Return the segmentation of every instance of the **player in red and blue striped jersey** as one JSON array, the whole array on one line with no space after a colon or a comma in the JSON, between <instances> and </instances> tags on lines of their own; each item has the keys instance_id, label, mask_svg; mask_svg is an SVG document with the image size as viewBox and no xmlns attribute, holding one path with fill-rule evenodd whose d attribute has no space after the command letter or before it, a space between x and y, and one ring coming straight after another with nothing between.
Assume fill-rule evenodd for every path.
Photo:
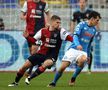
<instances>
[{"instance_id":1,"label":"player in red and blue striped jersey","mask_svg":"<svg viewBox=\"0 0 108 90\"><path fill-rule=\"evenodd\" d=\"M25 64L21 67L17 73L17 75L14 82L13 83L8 85L9 86L14 86L18 85L19 80L21 79L27 69L31 66L43 64L41 66L37 68L37 69L34 73L30 78L31 79L39 75L45 71L46 69L50 67L56 62L60 48L63 40L67 40L72 42L73 41L73 37L71 36L69 32L67 32L64 28L60 28L61 20L62 19L58 16L54 15L51 18L51 26L47 28L43 28L34 35L34 38L27 35L29 34L26 32L24 33L24 37L26 37L29 42L33 43L37 42L35 41L39 39L42 41L42 46L41 44L40 48L39 52L38 50L36 54L32 55L26 60Z\"/></svg>"},{"instance_id":2,"label":"player in red and blue striped jersey","mask_svg":"<svg viewBox=\"0 0 108 90\"><path fill-rule=\"evenodd\" d=\"M48 25L50 18L50 14L49 10L48 5L47 3L41 0L29 0L25 1L25 2L21 10L22 14L21 12L21 19L26 20L26 31L28 31L29 35L33 37L40 29L46 27L44 26ZM28 42L29 50L31 55L35 54L37 52L40 42L39 44L37 40L37 45L36 43L32 43ZM28 72L28 75L31 74L33 67L31 67Z\"/></svg>"}]
</instances>

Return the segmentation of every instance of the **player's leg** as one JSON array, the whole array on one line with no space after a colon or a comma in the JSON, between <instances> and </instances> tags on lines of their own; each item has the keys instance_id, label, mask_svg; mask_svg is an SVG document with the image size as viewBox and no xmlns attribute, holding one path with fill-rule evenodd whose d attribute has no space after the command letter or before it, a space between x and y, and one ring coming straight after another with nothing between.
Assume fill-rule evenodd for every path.
<instances>
[{"instance_id":1,"label":"player's leg","mask_svg":"<svg viewBox=\"0 0 108 90\"><path fill-rule=\"evenodd\" d=\"M77 62L76 70L75 70L71 79L69 83L70 87L71 86L75 84L75 81L77 77L80 73L82 70L84 66L85 61L86 63L87 58L87 54L85 53L79 52L79 54L76 60L77 60L76 64Z\"/></svg>"},{"instance_id":2,"label":"player's leg","mask_svg":"<svg viewBox=\"0 0 108 90\"><path fill-rule=\"evenodd\" d=\"M39 45L28 43L30 54L32 55L36 53L38 51ZM28 76L26 77L30 76L31 72L32 74L33 67L32 65L26 73L25 76Z\"/></svg>"},{"instance_id":3,"label":"player's leg","mask_svg":"<svg viewBox=\"0 0 108 90\"><path fill-rule=\"evenodd\" d=\"M62 75L62 74L66 68L70 65L70 62L68 61L62 61L62 63L60 67L56 73L54 79L51 83L46 86L49 87L55 87L57 82Z\"/></svg>"},{"instance_id":4,"label":"player's leg","mask_svg":"<svg viewBox=\"0 0 108 90\"><path fill-rule=\"evenodd\" d=\"M70 65L70 62L71 64L74 59L71 58L73 58L71 54L71 53L73 49L69 49L65 54L62 60L62 63L60 67L56 73L54 79L48 86L48 87L52 87L56 86L56 84L59 79L62 75L63 72L66 68L67 67Z\"/></svg>"},{"instance_id":5,"label":"player's leg","mask_svg":"<svg viewBox=\"0 0 108 90\"><path fill-rule=\"evenodd\" d=\"M90 54L90 59L88 61L88 74L92 73L91 72L91 68L92 62L92 51Z\"/></svg>"},{"instance_id":6,"label":"player's leg","mask_svg":"<svg viewBox=\"0 0 108 90\"><path fill-rule=\"evenodd\" d=\"M37 68L35 72L30 76L31 78L31 79L39 75L44 72L47 68L52 66L54 63L52 60L53 59L48 59L46 60L45 60L43 64Z\"/></svg>"},{"instance_id":7,"label":"player's leg","mask_svg":"<svg viewBox=\"0 0 108 90\"><path fill-rule=\"evenodd\" d=\"M38 76L44 72L47 68L52 66L54 63L55 62L51 59L46 59L48 60L45 60L43 64L36 69L33 74L30 75L25 81L25 82L28 86L30 84L30 80Z\"/></svg>"},{"instance_id":8,"label":"player's leg","mask_svg":"<svg viewBox=\"0 0 108 90\"><path fill-rule=\"evenodd\" d=\"M14 86L18 85L18 83L23 76L26 70L31 66L32 66L31 62L28 60L26 60L26 61L22 67L21 67L17 73L16 78L15 76L15 81L12 83L7 86Z\"/></svg>"}]
</instances>

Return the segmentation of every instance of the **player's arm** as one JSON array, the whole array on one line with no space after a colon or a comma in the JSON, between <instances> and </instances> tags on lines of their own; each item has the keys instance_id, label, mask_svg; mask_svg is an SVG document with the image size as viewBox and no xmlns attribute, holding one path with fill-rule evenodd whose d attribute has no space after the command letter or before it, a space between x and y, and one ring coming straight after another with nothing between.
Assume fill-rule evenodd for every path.
<instances>
[{"instance_id":1,"label":"player's arm","mask_svg":"<svg viewBox=\"0 0 108 90\"><path fill-rule=\"evenodd\" d=\"M23 36L29 41L27 42L34 43L41 38L41 36L42 32L41 34L42 30L39 30L34 36L34 37L29 36L29 34L26 30L23 34Z\"/></svg>"},{"instance_id":2,"label":"player's arm","mask_svg":"<svg viewBox=\"0 0 108 90\"><path fill-rule=\"evenodd\" d=\"M73 37L74 41L73 41L77 47L77 49L82 50L82 47L79 41L80 37L79 37L81 33L81 31L83 27L83 22L79 23L75 28L74 35Z\"/></svg>"},{"instance_id":3,"label":"player's arm","mask_svg":"<svg viewBox=\"0 0 108 90\"><path fill-rule=\"evenodd\" d=\"M25 2L22 8L21 7L21 12L20 17L22 20L26 20L26 16L27 8L27 1L25 1Z\"/></svg>"},{"instance_id":4,"label":"player's arm","mask_svg":"<svg viewBox=\"0 0 108 90\"><path fill-rule=\"evenodd\" d=\"M73 41L73 37L70 33L70 32L67 31L63 28L62 27L60 34L62 40L66 40L72 42Z\"/></svg>"},{"instance_id":5,"label":"player's arm","mask_svg":"<svg viewBox=\"0 0 108 90\"><path fill-rule=\"evenodd\" d=\"M73 37L70 35L69 34L66 38L66 40L72 42L73 41Z\"/></svg>"},{"instance_id":6,"label":"player's arm","mask_svg":"<svg viewBox=\"0 0 108 90\"><path fill-rule=\"evenodd\" d=\"M47 2L44 10L45 12L46 25L50 26L49 25L51 16L52 16L48 7L48 6Z\"/></svg>"}]
</instances>

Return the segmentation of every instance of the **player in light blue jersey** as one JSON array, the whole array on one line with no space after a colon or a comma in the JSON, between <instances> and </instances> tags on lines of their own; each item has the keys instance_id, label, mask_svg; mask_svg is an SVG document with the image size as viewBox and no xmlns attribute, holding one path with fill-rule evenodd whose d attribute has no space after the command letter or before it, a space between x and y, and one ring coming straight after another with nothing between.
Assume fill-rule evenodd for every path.
<instances>
[{"instance_id":1,"label":"player in light blue jersey","mask_svg":"<svg viewBox=\"0 0 108 90\"><path fill-rule=\"evenodd\" d=\"M62 63L60 67L56 73L54 79L48 86L48 87L52 87L56 86L56 84L58 80L62 75L63 72L71 63L76 62L77 65L76 68L75 72L74 72L72 77L69 83L70 86L71 84L71 86L75 84L76 77L79 75L84 66L84 63L89 59L86 59L90 57L90 53L91 43L96 32L96 30L95 26L98 24L99 20L101 17L99 13L95 11L93 11L89 14L88 21L84 21L79 23L76 27L74 32L73 39L74 39L73 42L65 54L62 60Z\"/></svg>"}]
</instances>

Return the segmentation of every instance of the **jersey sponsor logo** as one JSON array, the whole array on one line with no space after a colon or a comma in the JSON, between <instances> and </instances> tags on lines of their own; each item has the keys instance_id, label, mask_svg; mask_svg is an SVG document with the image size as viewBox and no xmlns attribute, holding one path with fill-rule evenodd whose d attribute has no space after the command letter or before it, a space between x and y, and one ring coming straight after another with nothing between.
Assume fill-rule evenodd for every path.
<instances>
[{"instance_id":1,"label":"jersey sponsor logo","mask_svg":"<svg viewBox=\"0 0 108 90\"><path fill-rule=\"evenodd\" d=\"M56 39L52 39L46 38L46 42L49 43L56 44L57 42L57 40Z\"/></svg>"},{"instance_id":2,"label":"jersey sponsor logo","mask_svg":"<svg viewBox=\"0 0 108 90\"><path fill-rule=\"evenodd\" d=\"M50 39L50 43L55 44L57 43L57 40L55 39Z\"/></svg>"},{"instance_id":3,"label":"jersey sponsor logo","mask_svg":"<svg viewBox=\"0 0 108 90\"><path fill-rule=\"evenodd\" d=\"M41 10L37 10L33 9L32 8L30 18L41 18L42 11ZM36 16L36 14L37 14L37 15Z\"/></svg>"},{"instance_id":4,"label":"jersey sponsor logo","mask_svg":"<svg viewBox=\"0 0 108 90\"><path fill-rule=\"evenodd\" d=\"M36 14L40 14L38 15L42 14L42 11L41 10L36 10Z\"/></svg>"},{"instance_id":5,"label":"jersey sponsor logo","mask_svg":"<svg viewBox=\"0 0 108 90\"><path fill-rule=\"evenodd\" d=\"M89 37L93 37L94 36L90 33L86 31L84 34L84 35Z\"/></svg>"},{"instance_id":6,"label":"jersey sponsor logo","mask_svg":"<svg viewBox=\"0 0 108 90\"><path fill-rule=\"evenodd\" d=\"M45 45L46 47L50 47L53 48L57 46L55 45L51 45L46 43Z\"/></svg>"}]
</instances>

